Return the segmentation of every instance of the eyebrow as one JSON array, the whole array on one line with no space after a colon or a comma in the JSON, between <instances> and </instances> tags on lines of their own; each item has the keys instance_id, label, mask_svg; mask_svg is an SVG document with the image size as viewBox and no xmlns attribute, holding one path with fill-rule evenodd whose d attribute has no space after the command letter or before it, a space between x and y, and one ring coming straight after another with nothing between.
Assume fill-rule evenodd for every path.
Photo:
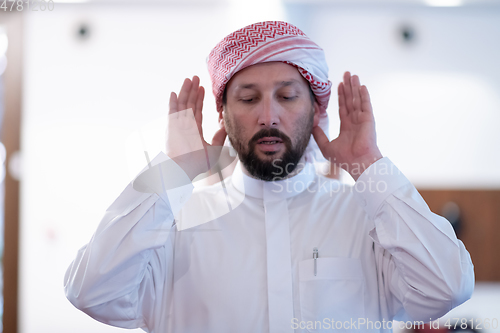
<instances>
[{"instance_id":1,"label":"eyebrow","mask_svg":"<svg viewBox=\"0 0 500 333\"><path fill-rule=\"evenodd\" d=\"M293 85L299 83L299 81L295 79L291 79L287 81L275 82L275 84L281 87L283 87ZM242 84L238 86L237 85L237 89L253 89L257 87L257 84L251 83L247 84Z\"/></svg>"},{"instance_id":2,"label":"eyebrow","mask_svg":"<svg viewBox=\"0 0 500 333\"><path fill-rule=\"evenodd\" d=\"M299 83L299 81L294 79L287 81L282 81L280 84L280 86L288 86L293 85Z\"/></svg>"}]
</instances>

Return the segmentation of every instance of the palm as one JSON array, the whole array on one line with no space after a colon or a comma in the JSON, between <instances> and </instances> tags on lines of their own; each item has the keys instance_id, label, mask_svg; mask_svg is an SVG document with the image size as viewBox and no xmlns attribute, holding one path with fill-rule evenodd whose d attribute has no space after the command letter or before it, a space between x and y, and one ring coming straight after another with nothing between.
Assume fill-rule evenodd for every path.
<instances>
[{"instance_id":1,"label":"palm","mask_svg":"<svg viewBox=\"0 0 500 333\"><path fill-rule=\"evenodd\" d=\"M318 126L312 131L325 158L345 169L356 179L359 174L353 174L353 170L357 168L361 172L370 164L382 157L376 143L375 125L373 113L369 95L366 86L360 86L359 78L356 76L351 76L349 72L344 73L344 82L340 83L338 88L339 102L339 112L341 124L339 136L331 142Z\"/></svg>"},{"instance_id":2,"label":"palm","mask_svg":"<svg viewBox=\"0 0 500 333\"><path fill-rule=\"evenodd\" d=\"M185 168L189 168L189 170L184 169L192 178L198 174L206 171L211 168L218 159L218 153L220 153L220 149L207 149L211 147L222 147L226 134L224 127L216 132L212 141L212 145L208 144L203 137L202 124L202 114L204 94L204 88L199 85L199 78L194 76L192 82L189 78L185 80L178 97L175 93L171 92L169 107L169 124L167 130L166 151L168 156L174 159Z\"/></svg>"}]
</instances>

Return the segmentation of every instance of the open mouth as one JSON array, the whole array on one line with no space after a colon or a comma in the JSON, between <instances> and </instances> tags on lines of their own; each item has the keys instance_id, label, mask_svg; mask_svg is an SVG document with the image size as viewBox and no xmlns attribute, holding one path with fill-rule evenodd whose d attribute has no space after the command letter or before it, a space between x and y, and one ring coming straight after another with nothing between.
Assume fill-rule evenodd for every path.
<instances>
[{"instance_id":1,"label":"open mouth","mask_svg":"<svg viewBox=\"0 0 500 333\"><path fill-rule=\"evenodd\" d=\"M257 145L258 149L266 155L273 155L279 151L281 151L283 148L284 143L283 140L277 137L265 137L263 138L262 138L257 141Z\"/></svg>"},{"instance_id":2,"label":"open mouth","mask_svg":"<svg viewBox=\"0 0 500 333\"><path fill-rule=\"evenodd\" d=\"M266 137L259 139L257 142L257 144L271 145L280 143L284 143L283 142L280 138L274 137Z\"/></svg>"}]
</instances>

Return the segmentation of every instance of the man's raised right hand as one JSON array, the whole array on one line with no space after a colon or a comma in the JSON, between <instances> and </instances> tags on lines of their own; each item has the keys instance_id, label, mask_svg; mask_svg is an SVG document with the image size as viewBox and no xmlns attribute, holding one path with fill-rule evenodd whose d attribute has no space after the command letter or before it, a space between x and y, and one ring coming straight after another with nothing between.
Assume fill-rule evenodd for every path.
<instances>
[{"instance_id":1,"label":"man's raised right hand","mask_svg":"<svg viewBox=\"0 0 500 333\"><path fill-rule=\"evenodd\" d=\"M224 127L218 130L213 137L211 146L204 140L202 128L202 113L204 94L204 88L198 84L200 83L199 77L194 76L192 80L186 78L182 86L178 97L174 92L171 93L169 104L169 119L166 136L166 153L171 158L184 170L192 181L196 176L209 170L214 166L218 159L227 134Z\"/></svg>"}]
</instances>

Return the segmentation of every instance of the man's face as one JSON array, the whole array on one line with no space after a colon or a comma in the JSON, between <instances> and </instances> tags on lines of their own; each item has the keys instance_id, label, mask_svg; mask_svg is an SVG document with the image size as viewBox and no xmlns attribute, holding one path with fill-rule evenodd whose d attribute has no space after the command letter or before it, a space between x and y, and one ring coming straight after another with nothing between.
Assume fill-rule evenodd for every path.
<instances>
[{"instance_id":1,"label":"man's face","mask_svg":"<svg viewBox=\"0 0 500 333\"><path fill-rule=\"evenodd\" d=\"M244 166L252 176L267 181L276 180L284 178L295 169L308 144L313 127L318 124L319 106L311 101L309 83L303 78L295 67L279 62L269 62L254 65L241 70L233 76L226 86L226 101L223 114L226 131L230 141Z\"/></svg>"}]
</instances>

